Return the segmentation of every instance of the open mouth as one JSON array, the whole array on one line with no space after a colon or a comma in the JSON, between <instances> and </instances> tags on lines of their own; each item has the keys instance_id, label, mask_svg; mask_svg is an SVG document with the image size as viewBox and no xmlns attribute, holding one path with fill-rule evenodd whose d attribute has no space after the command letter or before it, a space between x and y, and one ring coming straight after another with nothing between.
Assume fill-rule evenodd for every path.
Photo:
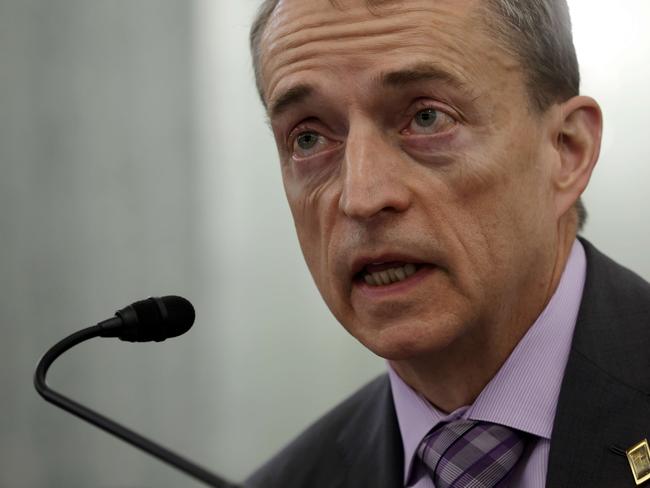
<instances>
[{"instance_id":1,"label":"open mouth","mask_svg":"<svg viewBox=\"0 0 650 488\"><path fill-rule=\"evenodd\" d=\"M404 281L416 273L421 269L427 265L420 263L388 262L390 263L375 263L364 266L362 270L355 275L355 280L365 282L368 286L376 287L385 286Z\"/></svg>"}]
</instances>

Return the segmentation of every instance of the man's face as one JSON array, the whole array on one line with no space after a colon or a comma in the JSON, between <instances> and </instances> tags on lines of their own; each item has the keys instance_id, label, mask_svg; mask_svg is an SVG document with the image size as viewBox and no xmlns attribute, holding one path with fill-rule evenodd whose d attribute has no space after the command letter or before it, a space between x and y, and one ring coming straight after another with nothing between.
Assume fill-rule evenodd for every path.
<instances>
[{"instance_id":1,"label":"man's face","mask_svg":"<svg viewBox=\"0 0 650 488\"><path fill-rule=\"evenodd\" d=\"M479 344L511 322L526 317L527 297L536 295L548 282L548 251L556 226L549 171L555 157L546 115L536 115L529 102L523 74L517 62L489 37L474 0L408 0L390 3L370 13L364 0L347 0L339 10L327 0L281 0L262 39L262 72L264 92L279 153L284 184L304 256L316 283L329 308L348 331L374 352L389 359L404 359L445 349L454 344Z\"/></svg>"}]
</instances>

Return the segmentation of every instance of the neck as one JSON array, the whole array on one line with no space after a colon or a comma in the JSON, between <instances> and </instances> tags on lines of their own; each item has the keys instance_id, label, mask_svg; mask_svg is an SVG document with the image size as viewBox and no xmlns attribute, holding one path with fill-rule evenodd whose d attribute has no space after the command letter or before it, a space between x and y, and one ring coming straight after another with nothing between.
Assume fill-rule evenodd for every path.
<instances>
[{"instance_id":1,"label":"neck","mask_svg":"<svg viewBox=\"0 0 650 488\"><path fill-rule=\"evenodd\" d=\"M514 305L496 318L474 328L475 333L470 337L441 351L425 355L398 361L390 361L391 366L408 385L423 396L433 405L441 411L449 413L460 407L472 404L480 393L499 370L521 339L537 319L547 305L557 288L569 257L576 234L575 219L569 214L559 221L555 242L548 248L546 264L543 271L543 280L534 288L538 293L519 293L515 303L524 303L520 310ZM528 300L520 300L524 296L528 296Z\"/></svg>"}]
</instances>

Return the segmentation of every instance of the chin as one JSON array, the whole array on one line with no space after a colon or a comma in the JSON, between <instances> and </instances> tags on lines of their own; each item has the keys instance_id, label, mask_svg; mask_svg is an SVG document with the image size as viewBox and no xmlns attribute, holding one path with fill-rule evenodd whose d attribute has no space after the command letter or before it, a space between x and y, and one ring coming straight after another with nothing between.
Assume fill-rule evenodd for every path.
<instances>
[{"instance_id":1,"label":"chin","mask_svg":"<svg viewBox=\"0 0 650 488\"><path fill-rule=\"evenodd\" d=\"M461 328L457 325L437 321L435 327L430 326L431 322L415 324L411 320L410 324L397 324L385 327L380 330L373 330L353 334L364 346L375 354L385 359L393 361L400 361L419 358L441 352L451 347L458 338Z\"/></svg>"}]
</instances>

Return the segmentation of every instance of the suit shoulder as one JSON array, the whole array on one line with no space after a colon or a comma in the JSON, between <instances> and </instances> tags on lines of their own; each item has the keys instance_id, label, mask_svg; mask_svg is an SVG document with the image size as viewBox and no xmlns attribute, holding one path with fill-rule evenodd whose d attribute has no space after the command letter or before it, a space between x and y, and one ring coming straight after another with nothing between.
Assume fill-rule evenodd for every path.
<instances>
[{"instance_id":1,"label":"suit shoulder","mask_svg":"<svg viewBox=\"0 0 650 488\"><path fill-rule=\"evenodd\" d=\"M579 312L573 346L576 350L609 376L635 389L645 392L650 392L650 374L646 374L650 369L650 323L650 284L635 273L617 263L600 252L587 242L583 241L587 258L587 274L581 307Z\"/></svg>"},{"instance_id":2,"label":"suit shoulder","mask_svg":"<svg viewBox=\"0 0 650 488\"><path fill-rule=\"evenodd\" d=\"M383 374L365 385L336 406L307 428L246 480L245 486L252 488L289 487L317 486L317 480L327 480L328 486L337 486L344 481L346 460L339 444L341 434L367 421L379 398L390 393L390 386L387 374Z\"/></svg>"},{"instance_id":3,"label":"suit shoulder","mask_svg":"<svg viewBox=\"0 0 650 488\"><path fill-rule=\"evenodd\" d=\"M585 296L591 298L594 303L590 303L590 308L599 314L620 314L622 310L632 313L650 313L650 284L636 273L621 265L602 253L587 241L582 240L587 259L587 279L585 285Z\"/></svg>"}]
</instances>

